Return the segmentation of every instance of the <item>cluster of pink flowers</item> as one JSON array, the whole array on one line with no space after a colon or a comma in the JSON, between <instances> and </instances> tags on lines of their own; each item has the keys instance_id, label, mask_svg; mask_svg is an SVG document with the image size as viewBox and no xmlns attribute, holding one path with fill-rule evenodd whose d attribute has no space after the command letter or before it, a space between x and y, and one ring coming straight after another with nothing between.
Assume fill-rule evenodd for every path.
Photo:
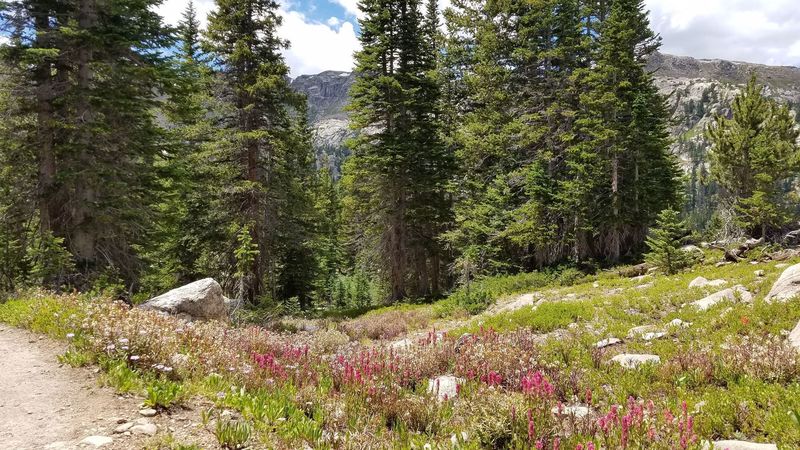
<instances>
[{"instance_id":1,"label":"cluster of pink flowers","mask_svg":"<svg viewBox=\"0 0 800 450\"><path fill-rule=\"evenodd\" d=\"M271 377L281 380L285 380L287 377L287 373L282 364L281 365L272 354L260 354L254 353L252 356L255 363L259 368L268 372Z\"/></svg>"},{"instance_id":2,"label":"cluster of pink flowers","mask_svg":"<svg viewBox=\"0 0 800 450\"><path fill-rule=\"evenodd\" d=\"M503 381L503 377L498 373L492 370L485 375L481 376L480 381L490 386L500 386Z\"/></svg>"},{"instance_id":3,"label":"cluster of pink flowers","mask_svg":"<svg viewBox=\"0 0 800 450\"><path fill-rule=\"evenodd\" d=\"M555 390L553 385L546 379L541 371L537 371L533 373L529 373L521 378L520 385L522 392L530 396L544 399L553 397Z\"/></svg>"},{"instance_id":4,"label":"cluster of pink flowers","mask_svg":"<svg viewBox=\"0 0 800 450\"><path fill-rule=\"evenodd\" d=\"M353 354L349 358L342 354L337 355L333 367L334 377L344 385L365 385L373 382L388 373L395 373L398 369L398 358L391 353L379 348L373 348Z\"/></svg>"},{"instance_id":5,"label":"cluster of pink flowers","mask_svg":"<svg viewBox=\"0 0 800 450\"><path fill-rule=\"evenodd\" d=\"M631 441L633 436L640 436L651 442L662 440L680 443L681 449L686 449L697 443L698 438L694 431L694 418L689 414L686 402L681 403L682 413L676 418L669 409L663 411L663 425L659 431L658 424L658 415L651 400L645 404L630 397L624 415L620 414L621 407L613 404L608 413L598 419L597 424L606 442L610 444L618 438L618 448L628 448L634 445Z\"/></svg>"}]
</instances>

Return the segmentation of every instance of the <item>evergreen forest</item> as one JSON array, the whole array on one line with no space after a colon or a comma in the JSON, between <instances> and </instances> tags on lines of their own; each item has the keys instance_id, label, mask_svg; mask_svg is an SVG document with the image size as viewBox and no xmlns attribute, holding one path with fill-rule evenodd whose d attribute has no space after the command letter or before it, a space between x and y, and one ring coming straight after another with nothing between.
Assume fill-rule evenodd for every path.
<instances>
[{"instance_id":1,"label":"evergreen forest","mask_svg":"<svg viewBox=\"0 0 800 450\"><path fill-rule=\"evenodd\" d=\"M436 0L361 0L360 49L355 56L355 80L348 107L354 134L341 179L315 163L305 97L292 90L283 51L291 45L277 35L281 20L275 0L218 0L204 27L190 1L178 27L169 27L153 9L160 0L17 0L1 3L0 90L0 291L11 292L31 287L108 294L133 304L200 278L216 278L227 294L259 307L281 307L292 311L367 307L411 300L434 300L466 286L466 297L482 295L468 287L485 277L533 272L585 272L648 260L672 274L687 260L680 246L731 237L750 237L776 243L797 226L798 125L791 109L767 97L755 76L734 102L732 114L718 117L705 129L711 147L708 183L715 185L712 220L689 227L681 220L692 213L684 194L686 181L676 156L670 152L670 112L645 63L661 46L642 0L454 0L442 15Z\"/></svg>"}]
</instances>

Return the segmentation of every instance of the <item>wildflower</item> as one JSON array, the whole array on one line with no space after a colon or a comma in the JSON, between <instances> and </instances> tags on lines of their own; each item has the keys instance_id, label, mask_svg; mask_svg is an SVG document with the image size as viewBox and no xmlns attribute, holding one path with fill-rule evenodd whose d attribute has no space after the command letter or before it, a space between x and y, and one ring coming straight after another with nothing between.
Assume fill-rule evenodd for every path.
<instances>
[{"instance_id":1,"label":"wildflower","mask_svg":"<svg viewBox=\"0 0 800 450\"><path fill-rule=\"evenodd\" d=\"M535 436L535 426L532 415L532 410L529 409L527 414L528 422L528 435L529 441L533 441L533 440Z\"/></svg>"},{"instance_id":2,"label":"wildflower","mask_svg":"<svg viewBox=\"0 0 800 450\"><path fill-rule=\"evenodd\" d=\"M140 358L140 356L136 355L132 355L131 357L130 355L130 360L133 361L138 361Z\"/></svg>"},{"instance_id":3,"label":"wildflower","mask_svg":"<svg viewBox=\"0 0 800 450\"><path fill-rule=\"evenodd\" d=\"M130 341L126 338L120 338L118 341L119 343L123 345L127 345L129 342Z\"/></svg>"},{"instance_id":4,"label":"wildflower","mask_svg":"<svg viewBox=\"0 0 800 450\"><path fill-rule=\"evenodd\" d=\"M75 334L73 333L68 333L66 336L67 339L73 339L75 336Z\"/></svg>"},{"instance_id":5,"label":"wildflower","mask_svg":"<svg viewBox=\"0 0 800 450\"><path fill-rule=\"evenodd\" d=\"M628 415L624 416L622 420L621 440L621 444L623 448L627 448L629 434L632 418L629 413Z\"/></svg>"}]
</instances>

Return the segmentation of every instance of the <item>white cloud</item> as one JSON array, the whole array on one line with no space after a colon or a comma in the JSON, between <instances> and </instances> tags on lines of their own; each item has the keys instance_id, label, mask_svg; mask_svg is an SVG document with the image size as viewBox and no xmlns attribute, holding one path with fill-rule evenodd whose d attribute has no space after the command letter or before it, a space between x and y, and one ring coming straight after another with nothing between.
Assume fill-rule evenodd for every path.
<instances>
[{"instance_id":1,"label":"white cloud","mask_svg":"<svg viewBox=\"0 0 800 450\"><path fill-rule=\"evenodd\" d=\"M293 76L316 73L326 70L351 71L353 64L353 54L359 47L359 41L353 23L333 16L324 23L313 22L300 12L294 10L291 1L280 1L279 15L284 19L278 31L279 35L290 42L290 48L284 51L284 56ZM166 0L157 10L170 25L177 25L189 0ZM214 0L195 0L195 4L201 24L205 27L207 14L215 8ZM356 1L343 3L351 3L351 7L356 8Z\"/></svg>"},{"instance_id":2,"label":"white cloud","mask_svg":"<svg viewBox=\"0 0 800 450\"><path fill-rule=\"evenodd\" d=\"M651 23L653 28L663 36L663 52L702 58L715 58L781 65L800 65L800 8L796 7L797 0L646 0L647 7L651 10ZM345 8L346 17L331 17L322 23L312 20L290 0L281 0L280 13L284 22L279 31L281 37L290 41L291 47L284 54L294 76L319 72L325 70L352 70L353 54L359 47L354 21L360 14L356 0L330 0ZM177 24L188 0L166 0L158 9L169 24ZM207 13L214 8L214 0L195 0L201 22L205 25ZM450 5L450 0L439 0L442 10Z\"/></svg>"},{"instance_id":3,"label":"white cloud","mask_svg":"<svg viewBox=\"0 0 800 450\"><path fill-rule=\"evenodd\" d=\"M169 25L177 25L182 18L182 14L185 10L188 4L188 0L166 0L156 9ZM194 5L197 12L197 16L200 21L204 28L207 21L207 15L215 8L215 4L214 0L194 0Z\"/></svg>"},{"instance_id":4,"label":"white cloud","mask_svg":"<svg viewBox=\"0 0 800 450\"><path fill-rule=\"evenodd\" d=\"M651 22L654 29L663 36L663 52L702 58L714 58L780 65L800 65L800 35L797 31L800 27L800 10L797 6L797 0L646 0L647 7L651 10Z\"/></svg>"},{"instance_id":5,"label":"white cloud","mask_svg":"<svg viewBox=\"0 0 800 450\"><path fill-rule=\"evenodd\" d=\"M283 23L279 31L280 37L289 40L291 46L285 53L285 58L291 69L292 77L304 74L313 74L326 70L351 71L353 64L353 54L359 47L359 42L354 26L351 22L341 21L335 25L331 25L331 19L327 24L311 22L302 14L296 11L290 11L282 10Z\"/></svg>"},{"instance_id":6,"label":"white cloud","mask_svg":"<svg viewBox=\"0 0 800 450\"><path fill-rule=\"evenodd\" d=\"M344 8L347 14L358 17L361 17L361 12L358 7L358 0L335 0L335 2Z\"/></svg>"}]
</instances>

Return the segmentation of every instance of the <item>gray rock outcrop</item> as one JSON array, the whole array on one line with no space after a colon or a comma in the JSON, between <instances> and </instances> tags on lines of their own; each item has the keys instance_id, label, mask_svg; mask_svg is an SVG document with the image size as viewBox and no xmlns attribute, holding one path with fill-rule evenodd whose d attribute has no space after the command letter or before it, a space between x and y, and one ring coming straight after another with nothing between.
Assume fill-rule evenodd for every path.
<instances>
[{"instance_id":1,"label":"gray rock outcrop","mask_svg":"<svg viewBox=\"0 0 800 450\"><path fill-rule=\"evenodd\" d=\"M445 375L432 379L430 379L428 383L428 392L435 395L439 401L449 400L455 398L458 394L458 385L465 383L464 379L449 375Z\"/></svg>"},{"instance_id":2,"label":"gray rock outcrop","mask_svg":"<svg viewBox=\"0 0 800 450\"><path fill-rule=\"evenodd\" d=\"M726 440L722 441L716 441L712 443L712 448L715 450L778 450L777 446L773 444L764 444L733 440Z\"/></svg>"},{"instance_id":3,"label":"gray rock outcrop","mask_svg":"<svg viewBox=\"0 0 800 450\"><path fill-rule=\"evenodd\" d=\"M141 305L142 308L154 310L170 315L174 315L191 320L228 320L228 309L224 300L221 286L214 279L206 278L189 284L165 293L152 299Z\"/></svg>"},{"instance_id":4,"label":"gray rock outcrop","mask_svg":"<svg viewBox=\"0 0 800 450\"><path fill-rule=\"evenodd\" d=\"M766 298L766 302L784 302L796 296L800 295L800 264L797 264L786 269L780 277L775 283Z\"/></svg>"},{"instance_id":5,"label":"gray rock outcrop","mask_svg":"<svg viewBox=\"0 0 800 450\"><path fill-rule=\"evenodd\" d=\"M777 67L719 60L706 60L663 54L656 54L649 57L647 69L654 74L656 87L667 99L669 110L672 114L670 131L674 142L672 150L678 157L684 170L693 179L707 167L708 161L706 155L709 144L705 138L703 130L716 114L730 115L732 101L754 71L767 86L766 94L782 103L791 105L795 111L800 111L800 69L789 67ZM350 87L355 80L355 73L327 71L316 75L306 75L296 78L292 83L292 89L308 95L309 123L314 133L313 142L319 166L327 164L335 175L339 175L342 162L348 157L349 151L343 143L352 135L347 112L343 110L349 101L348 94ZM700 193L702 199L708 193Z\"/></svg>"},{"instance_id":6,"label":"gray rock outcrop","mask_svg":"<svg viewBox=\"0 0 800 450\"><path fill-rule=\"evenodd\" d=\"M800 351L800 321L794 329L788 336L788 341L791 346L799 351Z\"/></svg>"},{"instance_id":7,"label":"gray rock outcrop","mask_svg":"<svg viewBox=\"0 0 800 450\"><path fill-rule=\"evenodd\" d=\"M751 302L753 298L752 294L743 286L739 285L733 287L716 293L690 304L701 311L705 311L711 308L717 304L724 301L735 301L738 299L746 303Z\"/></svg>"}]
</instances>

